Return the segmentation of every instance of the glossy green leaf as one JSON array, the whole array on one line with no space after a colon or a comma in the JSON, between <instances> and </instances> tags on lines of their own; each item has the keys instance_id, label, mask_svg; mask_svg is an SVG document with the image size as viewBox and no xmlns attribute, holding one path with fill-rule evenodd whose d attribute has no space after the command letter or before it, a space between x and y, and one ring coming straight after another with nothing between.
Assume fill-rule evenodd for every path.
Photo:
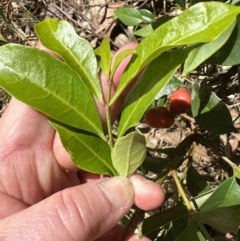
<instances>
[{"instance_id":1,"label":"glossy green leaf","mask_svg":"<svg viewBox=\"0 0 240 241\"><path fill-rule=\"evenodd\" d=\"M5 90L18 99L40 111L52 118L68 125L94 133L105 139L99 114L92 96L81 79L69 66L45 52L39 49L13 44L8 44L0 47L0 84Z\"/></svg>"},{"instance_id":2,"label":"glossy green leaf","mask_svg":"<svg viewBox=\"0 0 240 241\"><path fill-rule=\"evenodd\" d=\"M173 75L178 67L186 58L191 48L185 48L187 49L182 49L160 56L149 64L147 68L140 77L138 81L134 86L128 95L125 102L125 107L122 113L119 125L118 131L118 135L121 136L131 127L138 123L141 118L146 110L150 105L156 96L162 88L166 85Z\"/></svg>"},{"instance_id":3,"label":"glossy green leaf","mask_svg":"<svg viewBox=\"0 0 240 241\"><path fill-rule=\"evenodd\" d=\"M206 176L200 175L194 167L190 166L190 167L188 170L187 177L186 182L187 180L187 187L193 197L197 196L211 190L210 184L209 186L207 182L212 180L208 180Z\"/></svg>"},{"instance_id":4,"label":"glossy green leaf","mask_svg":"<svg viewBox=\"0 0 240 241\"><path fill-rule=\"evenodd\" d=\"M211 64L218 64L228 66L239 64L240 62L239 54L240 50L240 16L238 16L237 19L237 23L230 37L226 43L213 55L208 59L204 62L206 63Z\"/></svg>"},{"instance_id":5,"label":"glossy green leaf","mask_svg":"<svg viewBox=\"0 0 240 241\"><path fill-rule=\"evenodd\" d=\"M129 26L133 26L137 25L143 21L142 15L141 14L137 9L133 8L125 7L121 7L114 12L115 14L120 20L122 22L126 25Z\"/></svg>"},{"instance_id":6,"label":"glossy green leaf","mask_svg":"<svg viewBox=\"0 0 240 241\"><path fill-rule=\"evenodd\" d=\"M172 16L164 16L160 18L150 24L146 25L145 27L141 28L133 33L135 34L135 35L143 37L147 37L150 34L161 25L173 18Z\"/></svg>"},{"instance_id":7,"label":"glossy green leaf","mask_svg":"<svg viewBox=\"0 0 240 241\"><path fill-rule=\"evenodd\" d=\"M35 25L35 30L42 44L46 47L55 52L59 54L70 67L78 74L79 74L83 81L89 89L99 100L103 102L101 86L98 74L98 68L96 59L93 48L88 41L82 38L77 34L72 26L66 21L58 21L55 19L47 19Z\"/></svg>"},{"instance_id":8,"label":"glossy green leaf","mask_svg":"<svg viewBox=\"0 0 240 241\"><path fill-rule=\"evenodd\" d=\"M142 230L143 235L145 235L152 232L160 227L165 225L172 221L173 221L188 214L188 211L185 205L181 204L178 205L174 207L153 215L149 217L144 219L143 223Z\"/></svg>"},{"instance_id":9,"label":"glossy green leaf","mask_svg":"<svg viewBox=\"0 0 240 241\"><path fill-rule=\"evenodd\" d=\"M228 4L217 2L202 2L191 7L184 11L181 15L170 20L162 25L151 34L146 37L138 46L136 50L137 55L133 57L124 74L116 92L110 103L111 105L115 101L129 83L144 67L161 54L166 51L175 47L185 45L190 45L202 42L209 42L215 39L231 25L240 11L240 7L236 7Z\"/></svg>"},{"instance_id":10,"label":"glossy green leaf","mask_svg":"<svg viewBox=\"0 0 240 241\"><path fill-rule=\"evenodd\" d=\"M146 145L144 136L140 135L141 134L134 132L132 132L127 135L123 137L118 138L112 150L112 159L113 165L117 171L120 176L124 176L128 177L131 176L142 163L145 157L146 153Z\"/></svg>"},{"instance_id":11,"label":"glossy green leaf","mask_svg":"<svg viewBox=\"0 0 240 241\"><path fill-rule=\"evenodd\" d=\"M156 94L155 100L162 98L163 96L167 96L171 94L172 92L181 87L184 87L184 85L179 79L174 76L172 76L172 77L169 81L160 91L157 95Z\"/></svg>"},{"instance_id":12,"label":"glossy green leaf","mask_svg":"<svg viewBox=\"0 0 240 241\"><path fill-rule=\"evenodd\" d=\"M206 44L204 44L193 50L189 55L185 62L183 71L182 76L186 76L189 73L195 69L206 60L211 56L219 49L224 45L229 38L236 24L236 21L234 21L227 30L222 33L218 38L211 42Z\"/></svg>"},{"instance_id":13,"label":"glossy green leaf","mask_svg":"<svg viewBox=\"0 0 240 241\"><path fill-rule=\"evenodd\" d=\"M183 231L175 241L200 241L204 240L205 241L205 239L200 238L198 234L198 229L195 223L190 219L189 218L189 222L188 227L184 230Z\"/></svg>"},{"instance_id":14,"label":"glossy green leaf","mask_svg":"<svg viewBox=\"0 0 240 241\"><path fill-rule=\"evenodd\" d=\"M142 17L144 23L150 23L154 20L154 16L151 11L150 11L146 9L141 9L137 10L139 11Z\"/></svg>"},{"instance_id":15,"label":"glossy green leaf","mask_svg":"<svg viewBox=\"0 0 240 241\"><path fill-rule=\"evenodd\" d=\"M103 174L116 175L116 172L113 166L111 159L111 151L109 145L104 141L98 137L81 131L76 131L68 129L58 124L51 122L53 126L58 132L62 143L64 147L70 155L72 160L75 165L81 169L92 173Z\"/></svg>"},{"instance_id":16,"label":"glossy green leaf","mask_svg":"<svg viewBox=\"0 0 240 241\"><path fill-rule=\"evenodd\" d=\"M237 132L237 131L233 125L231 115L228 109L222 100L215 95L210 89L207 85L201 85L200 90L200 105L197 116L195 116L196 123L202 128L208 130L217 134L223 134L229 132Z\"/></svg>"},{"instance_id":17,"label":"glossy green leaf","mask_svg":"<svg viewBox=\"0 0 240 241\"><path fill-rule=\"evenodd\" d=\"M223 233L230 232L237 234L240 222L240 206L239 202L240 198L240 187L235 177L231 177L221 184L213 193L205 203L201 206L200 211L194 215L197 218L203 222L209 225L215 229Z\"/></svg>"},{"instance_id":18,"label":"glossy green leaf","mask_svg":"<svg viewBox=\"0 0 240 241\"><path fill-rule=\"evenodd\" d=\"M103 39L99 47L94 50L95 54L100 57L99 65L100 65L101 70L102 70L106 77L108 77L110 76L111 64L111 57L110 40L108 39Z\"/></svg>"},{"instance_id":19,"label":"glossy green leaf","mask_svg":"<svg viewBox=\"0 0 240 241\"><path fill-rule=\"evenodd\" d=\"M134 54L135 52L135 50L133 49L126 49L122 51L123 52L118 53L113 64L111 72L111 76L110 79L112 79L118 67L125 58L131 54Z\"/></svg>"}]
</instances>

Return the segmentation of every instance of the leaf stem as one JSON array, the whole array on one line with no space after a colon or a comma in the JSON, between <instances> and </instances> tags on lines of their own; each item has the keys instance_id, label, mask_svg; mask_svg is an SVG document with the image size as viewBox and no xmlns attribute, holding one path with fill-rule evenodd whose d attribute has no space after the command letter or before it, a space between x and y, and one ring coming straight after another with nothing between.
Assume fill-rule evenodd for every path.
<instances>
[{"instance_id":1,"label":"leaf stem","mask_svg":"<svg viewBox=\"0 0 240 241\"><path fill-rule=\"evenodd\" d=\"M113 148L113 142L112 127L111 116L110 109L111 107L109 105L111 98L111 97L112 82L113 82L112 80L109 81L107 97L107 102L105 108L107 123L108 132L108 136L109 138L108 143L111 149Z\"/></svg>"},{"instance_id":2,"label":"leaf stem","mask_svg":"<svg viewBox=\"0 0 240 241\"><path fill-rule=\"evenodd\" d=\"M183 189L179 179L177 175L177 174L176 170L171 170L170 172L177 186L179 194L180 194L190 214L191 213L193 212L193 209Z\"/></svg>"}]
</instances>

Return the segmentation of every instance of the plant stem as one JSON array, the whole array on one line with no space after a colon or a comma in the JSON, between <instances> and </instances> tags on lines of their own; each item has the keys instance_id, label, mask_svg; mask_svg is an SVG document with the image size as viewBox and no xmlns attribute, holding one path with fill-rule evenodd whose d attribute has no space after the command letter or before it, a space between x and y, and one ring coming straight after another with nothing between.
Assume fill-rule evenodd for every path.
<instances>
[{"instance_id":1,"label":"plant stem","mask_svg":"<svg viewBox=\"0 0 240 241\"><path fill-rule=\"evenodd\" d=\"M170 172L177 186L178 190L178 191L180 194L189 212L192 213L193 211L193 209L181 185L179 178L178 178L176 170L171 170Z\"/></svg>"},{"instance_id":2,"label":"plant stem","mask_svg":"<svg viewBox=\"0 0 240 241\"><path fill-rule=\"evenodd\" d=\"M113 148L113 143L112 126L110 110L111 106L110 108L109 103L111 99L111 92L112 84L112 80L109 81L107 97L107 102L105 108L107 123L108 133L109 139L108 143L111 149Z\"/></svg>"}]
</instances>

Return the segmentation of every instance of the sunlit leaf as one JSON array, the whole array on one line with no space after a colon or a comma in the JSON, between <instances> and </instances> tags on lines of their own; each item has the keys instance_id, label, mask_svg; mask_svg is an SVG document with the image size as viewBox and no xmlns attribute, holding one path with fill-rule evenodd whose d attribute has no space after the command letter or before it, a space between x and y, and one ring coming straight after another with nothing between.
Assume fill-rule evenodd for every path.
<instances>
[{"instance_id":1,"label":"sunlit leaf","mask_svg":"<svg viewBox=\"0 0 240 241\"><path fill-rule=\"evenodd\" d=\"M111 76L110 79L112 79L118 67L125 58L131 54L135 54L135 50L133 49L126 49L122 51L123 52L118 53L113 64L111 72Z\"/></svg>"},{"instance_id":2,"label":"sunlit leaf","mask_svg":"<svg viewBox=\"0 0 240 241\"><path fill-rule=\"evenodd\" d=\"M107 78L108 77L110 76L111 62L111 57L110 40L108 39L103 39L99 47L94 50L95 54L100 57L100 59L99 64L101 69Z\"/></svg>"},{"instance_id":3,"label":"sunlit leaf","mask_svg":"<svg viewBox=\"0 0 240 241\"><path fill-rule=\"evenodd\" d=\"M134 32L134 36L135 35L143 37L147 37L150 34L161 25L173 18L172 16L164 16L160 18L150 24L146 25L145 27L141 28L138 30Z\"/></svg>"},{"instance_id":4,"label":"sunlit leaf","mask_svg":"<svg viewBox=\"0 0 240 241\"><path fill-rule=\"evenodd\" d=\"M234 21L227 30L222 33L218 38L211 42L200 46L199 47L194 49L189 55L185 62L183 71L182 76L186 76L188 73L192 71L196 68L202 63L206 60L212 55L219 49L224 45L229 38L236 24L236 21Z\"/></svg>"},{"instance_id":5,"label":"sunlit leaf","mask_svg":"<svg viewBox=\"0 0 240 241\"><path fill-rule=\"evenodd\" d=\"M126 132L126 130L138 123L141 118L146 110L150 105L156 96L162 88L166 85L173 75L178 67L186 58L191 48L185 48L187 49L182 49L160 56L149 64L147 68L140 77L138 81L134 86L128 95L125 102L125 107L122 113L119 125L118 131L118 135L121 136Z\"/></svg>"},{"instance_id":6,"label":"sunlit leaf","mask_svg":"<svg viewBox=\"0 0 240 241\"><path fill-rule=\"evenodd\" d=\"M213 55L208 59L204 62L206 63L211 64L218 64L228 66L239 64L240 62L239 54L238 54L240 51L240 16L238 16L237 19L237 23L230 37L224 45Z\"/></svg>"},{"instance_id":7,"label":"sunlit leaf","mask_svg":"<svg viewBox=\"0 0 240 241\"><path fill-rule=\"evenodd\" d=\"M79 131L77 132L66 128L62 126L52 122L51 123L58 132L60 136L61 141L64 147L70 155L72 160L75 165L81 169L92 173L103 174L116 175L116 172L113 166L111 159L111 151L109 146L106 142L99 138L93 135Z\"/></svg>"},{"instance_id":8,"label":"sunlit leaf","mask_svg":"<svg viewBox=\"0 0 240 241\"><path fill-rule=\"evenodd\" d=\"M127 135L118 139L114 146L112 150L112 159L113 165L117 171L120 176L127 176L127 177L131 176L142 163L146 154L146 145L144 136L140 135L141 134L134 132L132 132Z\"/></svg>"},{"instance_id":9,"label":"sunlit leaf","mask_svg":"<svg viewBox=\"0 0 240 241\"><path fill-rule=\"evenodd\" d=\"M103 102L101 86L98 74L98 70L97 61L92 47L88 41L80 37L75 31L71 24L66 21L59 21L50 18L43 21L35 25L35 30L42 44L49 49L59 54L64 60L75 72L79 74L83 81L89 89L99 100Z\"/></svg>"},{"instance_id":10,"label":"sunlit leaf","mask_svg":"<svg viewBox=\"0 0 240 241\"><path fill-rule=\"evenodd\" d=\"M235 177L231 177L222 183L213 193L205 203L201 206L200 210L201 211L193 215L197 218L203 222L209 225L215 229L223 233L230 232L237 234L239 226L240 220L240 206L239 202L240 198L240 189L239 185L236 180Z\"/></svg>"},{"instance_id":11,"label":"sunlit leaf","mask_svg":"<svg viewBox=\"0 0 240 241\"><path fill-rule=\"evenodd\" d=\"M18 99L27 104L44 113L50 117L68 125L94 133L105 139L99 114L92 96L81 79L69 66L45 52L34 48L13 44L8 44L0 47L0 84L5 90Z\"/></svg>"},{"instance_id":12,"label":"sunlit leaf","mask_svg":"<svg viewBox=\"0 0 240 241\"><path fill-rule=\"evenodd\" d=\"M116 92L110 103L111 105L115 101L129 83L144 67L161 54L166 51L175 47L185 45L190 45L202 42L209 42L215 39L231 25L240 11L240 7L236 7L228 4L217 2L202 2L191 7L184 11L181 15L170 20L162 25L151 34L146 37L138 46L136 49L136 56L133 56L129 65L124 74Z\"/></svg>"}]
</instances>

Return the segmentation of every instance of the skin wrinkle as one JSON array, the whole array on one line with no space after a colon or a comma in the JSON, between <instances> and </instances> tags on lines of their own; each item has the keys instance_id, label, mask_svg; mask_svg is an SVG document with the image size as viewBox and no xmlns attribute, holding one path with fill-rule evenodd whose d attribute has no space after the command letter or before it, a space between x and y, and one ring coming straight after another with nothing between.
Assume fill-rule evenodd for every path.
<instances>
[{"instance_id":1,"label":"skin wrinkle","mask_svg":"<svg viewBox=\"0 0 240 241\"><path fill-rule=\"evenodd\" d=\"M70 230L72 225L76 225L76 219L78 222L77 226L84 230L83 235L84 235L88 233L88 229L86 223L86 215L82 215L82 208L77 206L75 201L70 190L67 189L60 193L59 194L61 201L61 207L57 206L56 205L56 209L62 224L64 227L67 232L68 230L69 235L75 239L72 240L76 240L76 237L74 237L74 233L73 235ZM79 196L81 196L81 201L84 197L84 194L83 194L80 189ZM68 208L71 207L71 209ZM68 215L65 214L67 213Z\"/></svg>"}]
</instances>

